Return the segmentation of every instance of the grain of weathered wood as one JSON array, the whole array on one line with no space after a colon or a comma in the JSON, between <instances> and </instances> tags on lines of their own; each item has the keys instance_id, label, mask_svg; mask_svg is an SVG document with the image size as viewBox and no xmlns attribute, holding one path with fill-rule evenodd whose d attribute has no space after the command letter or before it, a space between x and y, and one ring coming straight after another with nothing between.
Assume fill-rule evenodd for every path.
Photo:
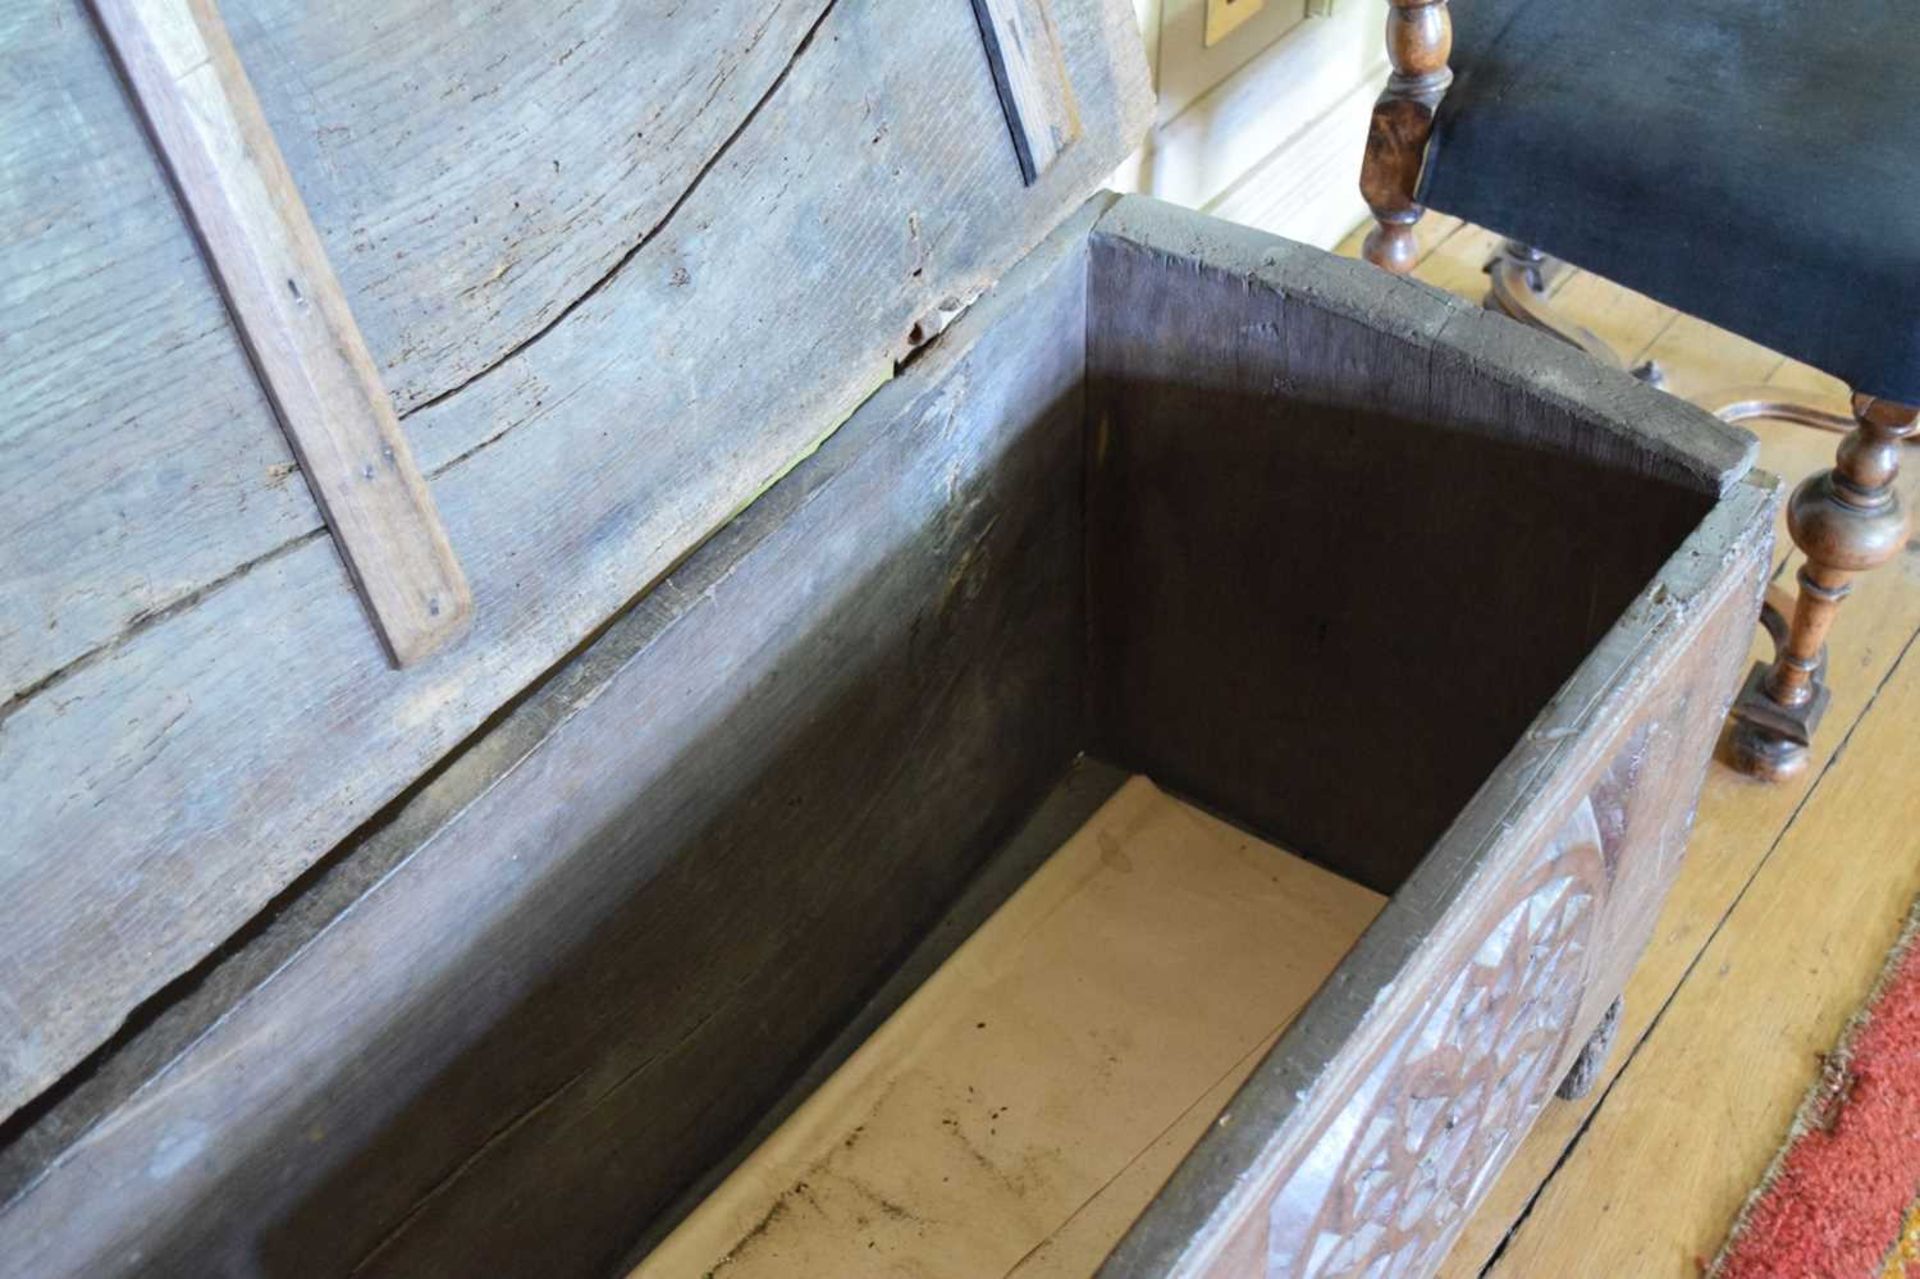
<instances>
[{"instance_id":1,"label":"grain of weathered wood","mask_svg":"<svg viewBox=\"0 0 1920 1279\"><path fill-rule=\"evenodd\" d=\"M471 596L424 479L302 200L213 0L90 0L192 218L253 361L350 573L390 653L402 667L424 658L465 632L471 613Z\"/></svg>"},{"instance_id":2,"label":"grain of weathered wood","mask_svg":"<svg viewBox=\"0 0 1920 1279\"><path fill-rule=\"evenodd\" d=\"M1080 135L1078 112L1049 9L1049 0L972 0L989 62L1004 108L1023 179L1029 186L1052 165L1061 151Z\"/></svg>"},{"instance_id":3,"label":"grain of weathered wood","mask_svg":"<svg viewBox=\"0 0 1920 1279\"><path fill-rule=\"evenodd\" d=\"M225 15L239 49L402 414L499 367L509 353L545 332L664 222L786 74L836 0L709 0L696 12L670 0L497 0L485 10L453 16L432 0L260 0Z\"/></svg>"},{"instance_id":4,"label":"grain of weathered wood","mask_svg":"<svg viewBox=\"0 0 1920 1279\"><path fill-rule=\"evenodd\" d=\"M373 840L405 840L409 853L250 993L156 1067L151 1083L86 1133L0 1219L0 1274L204 1272L288 1275L606 1274L659 1212L767 1107L1067 766L1080 740L1083 608L1080 434L1087 209L834 437L404 807Z\"/></svg>"},{"instance_id":5,"label":"grain of weathered wood","mask_svg":"<svg viewBox=\"0 0 1920 1279\"><path fill-rule=\"evenodd\" d=\"M320 527L318 513L101 35L79 0L0 6L0 40L8 65L0 83L0 415L0 715L17 694L120 634L131 620L174 606L211 581ZM351 589L338 571L326 589Z\"/></svg>"},{"instance_id":6,"label":"grain of weathered wood","mask_svg":"<svg viewBox=\"0 0 1920 1279\"><path fill-rule=\"evenodd\" d=\"M383 378L403 414L479 374L551 324L659 223L786 68L827 0L724 0L683 21L666 1L496 2L482 21L453 23L435 0L267 0L227 12L228 27ZM0 472L25 481L6 489L0 521L0 699L27 688L321 524L102 40L80 0L24 0L0 14L9 72L0 87L0 238L8 244L0 279ZM500 423L482 419L411 442L429 476L497 432ZM633 48L646 48L647 76L607 73L631 63Z\"/></svg>"},{"instance_id":7,"label":"grain of weathered wood","mask_svg":"<svg viewBox=\"0 0 1920 1279\"><path fill-rule=\"evenodd\" d=\"M1006 162L1003 117L968 8L837 4L668 223L562 319L496 371L406 419L475 592L477 625L470 641L414 674L388 672L326 546L295 539L12 707L0 728L11 842L0 872L0 980L17 1002L0 1015L0 1112L12 1109L102 1040L131 1007L207 950L810 449L891 373L913 321L942 299L987 288L1120 158L1146 114L1144 71L1129 9L1115 0L1078 0L1054 13L1087 135L1025 194ZM923 70L910 84L888 70L904 64Z\"/></svg>"},{"instance_id":8,"label":"grain of weathered wood","mask_svg":"<svg viewBox=\"0 0 1920 1279\"><path fill-rule=\"evenodd\" d=\"M1138 776L1121 789L839 1070L634 1272L634 1279L673 1279L716 1272L737 1279L893 1273L957 1279L1036 1275L1036 1252L1061 1273L1089 1273L1214 1115L1209 1111L1258 1060L1258 1050L1294 1017L1384 904L1384 899L1173 799Z\"/></svg>"},{"instance_id":9,"label":"grain of weathered wood","mask_svg":"<svg viewBox=\"0 0 1920 1279\"><path fill-rule=\"evenodd\" d=\"M486 372L554 325L666 219L790 65L829 0L724 0L690 21L671 0L496 3L483 22L449 24L439 3L271 0L226 14L234 40L402 417ZM10 73L0 92L0 151L6 163L0 227L11 244L0 294L0 399L24 410L0 424L7 472L33 478L0 504L0 577L20 588L0 591L0 699L30 687L321 524L212 290L80 0L28 0L0 16ZM972 79L986 83L975 33L970 49L942 48L945 70L926 91L956 107L1000 178L1006 162L1005 131L971 110ZM484 413L410 427L416 454L429 476L537 410L537 387L509 422ZM1115 158L1132 143L1100 135L1115 123L1099 74L1084 86L1093 140ZM979 287L977 262L943 282L938 248L922 277L930 301ZM834 125L871 144L877 116ZM914 95L904 87L883 104L896 115ZM1103 159L1065 188L1084 194ZM648 75L622 74L643 47ZM898 138L876 162L894 164Z\"/></svg>"}]
</instances>

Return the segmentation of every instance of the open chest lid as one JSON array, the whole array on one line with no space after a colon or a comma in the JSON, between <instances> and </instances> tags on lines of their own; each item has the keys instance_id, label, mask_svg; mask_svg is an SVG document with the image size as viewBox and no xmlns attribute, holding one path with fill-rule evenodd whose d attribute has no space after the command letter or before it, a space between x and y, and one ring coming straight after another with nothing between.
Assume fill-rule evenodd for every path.
<instances>
[{"instance_id":1,"label":"open chest lid","mask_svg":"<svg viewBox=\"0 0 1920 1279\"><path fill-rule=\"evenodd\" d=\"M0 300L0 469L46 481L0 506L1 804L9 814L0 903L0 1118L34 1097L109 1037L131 1010L195 964L831 433L948 314L985 290L1102 182L1145 130L1152 105L1129 0L730 0L689 12L665 3L496 4L480 19L429 2L229 3L223 21L472 591L471 632L410 666L396 669L368 617L103 32L69 0L30 0L5 20L12 86L0 98L11 243Z\"/></svg>"}]
</instances>

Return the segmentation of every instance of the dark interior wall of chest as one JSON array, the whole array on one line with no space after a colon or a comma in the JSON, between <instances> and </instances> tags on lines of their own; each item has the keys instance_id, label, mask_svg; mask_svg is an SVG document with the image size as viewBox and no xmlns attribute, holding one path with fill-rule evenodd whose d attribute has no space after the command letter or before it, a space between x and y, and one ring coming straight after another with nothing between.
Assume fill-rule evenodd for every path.
<instances>
[{"instance_id":1,"label":"dark interior wall of chest","mask_svg":"<svg viewBox=\"0 0 1920 1279\"><path fill-rule=\"evenodd\" d=\"M1424 286L1344 272L1342 305L1255 281L1231 269L1101 232L1094 237L1089 352L1092 681L1097 749L1252 824L1285 846L1385 894L1397 889L1557 690L1714 503L1714 493L1684 479L1649 473L1649 459L1514 387L1460 352L1395 330L1395 292ZM1479 326L1524 348L1533 339L1510 326ZM1375 299L1377 314L1342 314Z\"/></svg>"}]
</instances>

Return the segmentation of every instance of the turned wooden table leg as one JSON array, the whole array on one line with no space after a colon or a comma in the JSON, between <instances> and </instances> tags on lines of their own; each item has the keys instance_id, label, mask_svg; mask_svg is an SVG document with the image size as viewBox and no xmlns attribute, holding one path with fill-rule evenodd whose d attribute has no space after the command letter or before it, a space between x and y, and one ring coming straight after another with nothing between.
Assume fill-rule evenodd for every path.
<instances>
[{"instance_id":1,"label":"turned wooden table leg","mask_svg":"<svg viewBox=\"0 0 1920 1279\"><path fill-rule=\"evenodd\" d=\"M1411 272L1418 257L1414 226L1425 211L1415 200L1436 109L1453 77L1447 65L1453 39L1447 0L1391 0L1385 39L1393 72L1372 114L1361 179L1361 191L1378 224L1364 242L1365 259L1399 275Z\"/></svg>"},{"instance_id":2,"label":"turned wooden table leg","mask_svg":"<svg viewBox=\"0 0 1920 1279\"><path fill-rule=\"evenodd\" d=\"M1743 771L1766 780L1782 780L1805 769L1810 741L1829 698L1821 672L1823 646L1840 604L1851 591L1851 578L1891 560L1906 542L1910 523L1893 485L1899 470L1901 440L1914 431L1920 408L1858 395L1854 399L1855 428L1839 445L1836 467L1810 477L1795 489L1788 507L1789 531L1807 559L1798 574L1799 590L1790 625L1771 665L1756 665L1734 706L1733 762Z\"/></svg>"}]
</instances>

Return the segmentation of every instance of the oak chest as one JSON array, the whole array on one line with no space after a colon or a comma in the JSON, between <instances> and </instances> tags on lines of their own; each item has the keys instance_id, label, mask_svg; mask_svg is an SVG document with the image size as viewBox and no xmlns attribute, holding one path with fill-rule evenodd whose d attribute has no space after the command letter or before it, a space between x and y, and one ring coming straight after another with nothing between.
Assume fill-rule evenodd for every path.
<instances>
[{"instance_id":1,"label":"oak chest","mask_svg":"<svg viewBox=\"0 0 1920 1279\"><path fill-rule=\"evenodd\" d=\"M483 31L420 5L229 5L225 18L472 587L472 632L403 669L371 629L130 100L87 15L48 0L4 33L24 72L1 102L10 254L3 316L5 582L0 1047L0 1274L605 1274L641 1259L1091 812L1060 799L1090 773L1140 776L1209 818L1384 900L1162 1187L1123 1220L1104 1274L1424 1275L1609 1012L1674 874L1768 570L1775 491L1743 434L1501 318L1359 264L1147 200L1092 193L1146 123L1145 74L1123 0L727 3L696 19L669 5L499 6ZM14 482L50 466L71 481L60 503Z\"/></svg>"}]
</instances>

